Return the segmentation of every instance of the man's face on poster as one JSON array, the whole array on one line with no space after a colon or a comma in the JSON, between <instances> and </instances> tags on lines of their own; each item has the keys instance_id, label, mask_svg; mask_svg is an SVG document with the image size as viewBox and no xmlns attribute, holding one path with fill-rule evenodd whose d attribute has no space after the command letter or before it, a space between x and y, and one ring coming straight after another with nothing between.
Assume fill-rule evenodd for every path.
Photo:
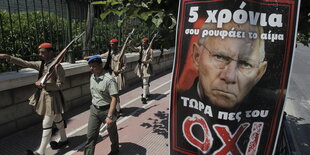
<instances>
[{"instance_id":1,"label":"man's face on poster","mask_svg":"<svg viewBox=\"0 0 310 155\"><path fill-rule=\"evenodd\" d=\"M260 79L266 71L267 62L262 60L260 48L258 43L253 41L254 40L247 39L227 38L223 39L219 37L209 37L204 40L204 44L200 45L196 42L193 47L193 58L194 64L198 71L199 77L199 89L201 90L201 94L208 98L212 104L222 108L232 108L239 104Z\"/></svg>"}]
</instances>

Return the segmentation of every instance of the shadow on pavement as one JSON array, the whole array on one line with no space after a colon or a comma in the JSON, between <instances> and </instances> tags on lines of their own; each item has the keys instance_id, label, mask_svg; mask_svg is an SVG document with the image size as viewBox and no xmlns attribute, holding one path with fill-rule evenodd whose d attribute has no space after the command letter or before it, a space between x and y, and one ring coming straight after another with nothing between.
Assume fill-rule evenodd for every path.
<instances>
[{"instance_id":1,"label":"shadow on pavement","mask_svg":"<svg viewBox=\"0 0 310 155\"><path fill-rule=\"evenodd\" d=\"M160 94L156 93L154 94L150 94L150 96L148 100L149 103L151 100L158 100L156 101L163 99L161 98L165 98L168 94Z\"/></svg>"},{"instance_id":2,"label":"shadow on pavement","mask_svg":"<svg viewBox=\"0 0 310 155\"><path fill-rule=\"evenodd\" d=\"M153 105L147 108L133 107L126 107L122 108L123 114L122 116L124 117L128 116L139 117L139 115L156 106L158 105Z\"/></svg>"},{"instance_id":3,"label":"shadow on pavement","mask_svg":"<svg viewBox=\"0 0 310 155\"><path fill-rule=\"evenodd\" d=\"M125 143L120 143L121 147L120 145L120 154L125 154L140 155L145 155L146 153L146 149L143 147L139 145L133 143L127 142Z\"/></svg>"},{"instance_id":4,"label":"shadow on pavement","mask_svg":"<svg viewBox=\"0 0 310 155\"><path fill-rule=\"evenodd\" d=\"M57 155L62 155L70 151L74 150L74 148L76 148L79 144L80 146L81 142L86 142L86 135L82 135L80 136L68 137L69 144L66 148L62 148L58 150L59 151L54 154ZM77 150L80 151L84 151L82 150Z\"/></svg>"},{"instance_id":5,"label":"shadow on pavement","mask_svg":"<svg viewBox=\"0 0 310 155\"><path fill-rule=\"evenodd\" d=\"M156 134L164 136L167 140L168 136L168 118L169 114L164 111L157 111L159 112L155 113L154 114L155 117L151 117L146 120L150 121L152 122L145 122L141 124L142 127L149 128L153 128L153 133L158 133Z\"/></svg>"}]
</instances>

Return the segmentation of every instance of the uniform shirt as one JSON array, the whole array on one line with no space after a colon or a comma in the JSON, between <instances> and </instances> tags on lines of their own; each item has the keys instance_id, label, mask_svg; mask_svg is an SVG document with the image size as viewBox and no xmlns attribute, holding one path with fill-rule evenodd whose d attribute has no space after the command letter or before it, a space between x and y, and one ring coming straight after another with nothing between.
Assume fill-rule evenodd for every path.
<instances>
[{"instance_id":1,"label":"uniform shirt","mask_svg":"<svg viewBox=\"0 0 310 155\"><path fill-rule=\"evenodd\" d=\"M142 62L144 58L145 60L144 59L145 62L143 63L150 64L152 62L153 54L153 50L152 49L148 49L151 51L149 51L149 55L147 58L147 54L148 50L143 49L142 54Z\"/></svg>"},{"instance_id":2,"label":"uniform shirt","mask_svg":"<svg viewBox=\"0 0 310 155\"><path fill-rule=\"evenodd\" d=\"M38 102L35 107L36 112L40 115L46 115L51 116L51 115L63 113L64 111L63 105L60 93L59 91L63 88L65 79L65 72L62 66L59 64L54 73L46 82L45 84L45 88L41 90L40 96ZM22 59L11 56L10 63L13 63L18 65L24 67L32 68L38 70L40 69L41 61L26 61ZM48 71L48 67L49 63L45 63L44 66L43 75Z\"/></svg>"},{"instance_id":3,"label":"uniform shirt","mask_svg":"<svg viewBox=\"0 0 310 155\"><path fill-rule=\"evenodd\" d=\"M120 73L117 75L114 74L114 71L112 74L113 76L116 80L118 87L119 90L123 90L125 87L126 83L125 78L123 74L126 69L127 65L127 61L126 56L125 54L122 58L121 62L121 66ZM120 54L120 52L112 51L111 50L111 55L112 57L110 67L113 69L111 70L115 70L115 68L119 62L118 61ZM105 53L100 56L103 58L107 58L108 56L108 52Z\"/></svg>"},{"instance_id":4,"label":"uniform shirt","mask_svg":"<svg viewBox=\"0 0 310 155\"><path fill-rule=\"evenodd\" d=\"M143 63L139 64L138 63L134 71L137 75L138 77L142 78L146 78L151 76L152 72L152 67L151 65L153 57L153 51L154 50L150 49L148 57L147 56L147 52L148 50L143 49L141 53L141 58L142 60L140 61L144 61ZM141 47L137 47L134 49L139 50L137 49L141 50Z\"/></svg>"},{"instance_id":5,"label":"uniform shirt","mask_svg":"<svg viewBox=\"0 0 310 155\"><path fill-rule=\"evenodd\" d=\"M108 105L110 104L112 99L111 96L116 95L118 94L118 90L117 85L115 80L107 71L103 71L97 78L94 74L91 75L90 80L90 89L92 97L92 104L93 104L97 106L103 106Z\"/></svg>"},{"instance_id":6,"label":"uniform shirt","mask_svg":"<svg viewBox=\"0 0 310 155\"><path fill-rule=\"evenodd\" d=\"M113 70L116 70L117 65L119 62L118 60L120 56L120 52L112 51L111 50L112 55L111 53L112 56L111 67ZM127 66L126 67L127 61L125 53L124 55L120 61L121 61L120 72L120 73L124 72ZM115 75L113 74L113 76L117 76Z\"/></svg>"},{"instance_id":7,"label":"uniform shirt","mask_svg":"<svg viewBox=\"0 0 310 155\"><path fill-rule=\"evenodd\" d=\"M145 61L143 65L141 65L142 75L143 78L150 77L152 73L151 65L153 57L153 51L154 50L150 49L148 57L147 54L147 50L144 49L142 55L143 53L142 57L142 61ZM143 59L146 58L145 60Z\"/></svg>"}]
</instances>

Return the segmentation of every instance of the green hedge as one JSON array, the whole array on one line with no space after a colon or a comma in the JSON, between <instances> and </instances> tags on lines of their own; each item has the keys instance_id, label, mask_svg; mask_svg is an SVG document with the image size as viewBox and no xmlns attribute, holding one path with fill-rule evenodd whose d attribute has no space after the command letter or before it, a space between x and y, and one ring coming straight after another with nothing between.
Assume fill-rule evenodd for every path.
<instances>
[{"instance_id":1,"label":"green hedge","mask_svg":"<svg viewBox=\"0 0 310 155\"><path fill-rule=\"evenodd\" d=\"M5 53L28 60L37 60L37 48L40 43L45 42L51 42L57 51L61 51L69 41L68 38L68 21L66 18L62 18L53 13L43 12L38 11L34 12L22 12L19 14L15 13L10 15L7 11L0 10L0 53ZM99 54L107 51L107 47L108 43L111 38L116 38L120 39L121 43L125 40L128 34L135 27L135 31L131 38L136 45L140 45L140 39L144 37L152 38L153 34L159 31L154 25L148 25L138 20L125 21L120 29L117 25L118 21L117 18L111 18L103 20L95 18L94 30L93 31L91 51L86 53L91 55L95 54ZM160 30L161 32L154 43L154 48L166 48L170 47L174 44L175 30ZM86 18L84 21L71 19L72 31L72 37L86 30ZM82 39L79 39L72 47L75 60L79 60L83 58L82 43ZM13 70L18 71L19 67L11 64L7 64L4 60L0 60L0 72L11 71ZM131 52L128 48L126 52Z\"/></svg>"}]
</instances>

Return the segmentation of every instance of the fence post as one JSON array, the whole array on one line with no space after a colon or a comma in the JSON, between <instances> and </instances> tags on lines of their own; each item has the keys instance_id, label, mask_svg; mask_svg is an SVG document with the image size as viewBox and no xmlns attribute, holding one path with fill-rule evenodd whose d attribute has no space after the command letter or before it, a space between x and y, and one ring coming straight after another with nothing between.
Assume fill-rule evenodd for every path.
<instances>
[{"instance_id":1,"label":"fence post","mask_svg":"<svg viewBox=\"0 0 310 155\"><path fill-rule=\"evenodd\" d=\"M72 39L72 22L71 11L70 0L66 0L67 4L68 20L68 37L69 43ZM68 61L71 63L75 63L75 60L74 55L72 51L72 49L73 48L69 47L68 52Z\"/></svg>"},{"instance_id":2,"label":"fence post","mask_svg":"<svg viewBox=\"0 0 310 155\"><path fill-rule=\"evenodd\" d=\"M94 21L94 7L89 1L88 5L87 16L86 27L86 31L85 38L83 42L83 56L87 56L90 55L91 44L91 40L93 31Z\"/></svg>"}]
</instances>

